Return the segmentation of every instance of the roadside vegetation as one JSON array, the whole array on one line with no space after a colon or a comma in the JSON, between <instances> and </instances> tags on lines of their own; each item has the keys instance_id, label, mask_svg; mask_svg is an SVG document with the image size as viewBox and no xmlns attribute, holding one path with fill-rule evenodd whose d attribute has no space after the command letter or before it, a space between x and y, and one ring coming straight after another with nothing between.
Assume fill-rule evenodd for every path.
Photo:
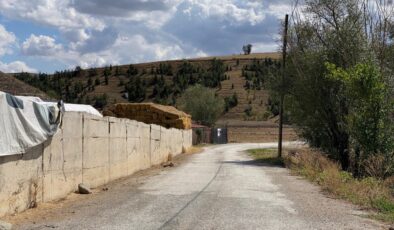
<instances>
[{"instance_id":1,"label":"roadside vegetation","mask_svg":"<svg viewBox=\"0 0 394 230\"><path fill-rule=\"evenodd\" d=\"M348 0L329 0L325 1L311 0L305 2L305 7L295 8L293 17L289 27L289 43L288 64L286 68L286 77L284 85L270 84L273 98L280 92L285 92L285 116L288 122L296 126L301 137L305 139L311 146L318 149L328 157L340 164L342 170L347 172L352 176L361 180L372 177L378 180L384 180L394 175L394 80L393 76L394 66L394 25L393 16L394 8L392 4L380 1Z\"/></svg>"},{"instance_id":2,"label":"roadside vegetation","mask_svg":"<svg viewBox=\"0 0 394 230\"><path fill-rule=\"evenodd\" d=\"M371 217L388 222L394 223L394 176L384 180L373 177L355 178L351 173L342 170L340 164L331 160L324 154L317 150L306 149L286 150L282 159L278 158L277 149L252 149L246 151L258 162L264 164L280 166L284 166L290 169L292 173L302 176L315 183L321 186L322 190L335 197L346 200L362 207L376 211Z\"/></svg>"},{"instance_id":3,"label":"roadside vegetation","mask_svg":"<svg viewBox=\"0 0 394 230\"><path fill-rule=\"evenodd\" d=\"M306 149L298 151L290 151L283 159L283 163L295 173L301 175L318 184L326 191L338 198L342 198L360 206L377 211L376 218L394 223L394 59L394 6L386 1L343 0L308 0L303 7L295 7L293 17L289 26L288 43L289 48L284 85L272 80L277 79L280 73L277 69L271 69L272 78L267 78L267 85L271 92L270 98L273 111L277 106L277 95L285 93L285 120L297 128L299 134L314 150ZM250 150L249 153L256 159L276 163L275 152L267 150ZM255 72L260 68L253 68Z\"/></svg>"}]
</instances>

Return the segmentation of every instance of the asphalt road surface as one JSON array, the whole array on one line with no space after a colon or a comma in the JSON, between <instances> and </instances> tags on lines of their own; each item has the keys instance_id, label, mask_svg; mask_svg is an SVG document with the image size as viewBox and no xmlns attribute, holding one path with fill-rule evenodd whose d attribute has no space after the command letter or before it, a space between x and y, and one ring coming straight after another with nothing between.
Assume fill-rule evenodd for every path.
<instances>
[{"instance_id":1,"label":"asphalt road surface","mask_svg":"<svg viewBox=\"0 0 394 230\"><path fill-rule=\"evenodd\" d=\"M277 144L266 144L232 144L208 147L203 153L186 156L184 160L172 168L158 169L153 173L136 176L107 185L109 190L86 196L69 204L41 216L17 224L17 228L22 229L331 229L386 229L383 225L364 217L367 213L348 203L328 197L321 192L318 187L298 177L291 175L287 169L278 167L258 165L243 150L259 147L275 147Z\"/></svg>"}]
</instances>

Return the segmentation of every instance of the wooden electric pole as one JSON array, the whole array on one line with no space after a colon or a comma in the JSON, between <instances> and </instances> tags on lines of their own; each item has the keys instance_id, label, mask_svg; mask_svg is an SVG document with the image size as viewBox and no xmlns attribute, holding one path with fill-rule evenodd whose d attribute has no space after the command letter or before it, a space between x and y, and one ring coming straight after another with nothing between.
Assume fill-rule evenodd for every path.
<instances>
[{"instance_id":1,"label":"wooden electric pole","mask_svg":"<svg viewBox=\"0 0 394 230\"><path fill-rule=\"evenodd\" d=\"M282 156L282 149L283 129L283 119L284 89L285 76L286 72L285 69L286 65L287 45L288 22L288 14L286 14L285 19L285 25L284 29L283 40L282 67L282 71L280 83L280 96L279 117L279 127L278 150L278 154L281 159Z\"/></svg>"}]
</instances>

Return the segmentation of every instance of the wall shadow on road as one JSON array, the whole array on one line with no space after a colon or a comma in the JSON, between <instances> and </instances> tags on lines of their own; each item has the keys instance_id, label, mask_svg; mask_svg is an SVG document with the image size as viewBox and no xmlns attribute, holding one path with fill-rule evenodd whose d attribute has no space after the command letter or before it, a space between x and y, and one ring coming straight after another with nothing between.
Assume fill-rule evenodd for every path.
<instances>
[{"instance_id":1,"label":"wall shadow on road","mask_svg":"<svg viewBox=\"0 0 394 230\"><path fill-rule=\"evenodd\" d=\"M283 168L285 167L282 160L277 158L268 158L264 159L249 160L239 161L222 161L222 163L227 164L233 164L245 166L261 166L268 167Z\"/></svg>"}]
</instances>

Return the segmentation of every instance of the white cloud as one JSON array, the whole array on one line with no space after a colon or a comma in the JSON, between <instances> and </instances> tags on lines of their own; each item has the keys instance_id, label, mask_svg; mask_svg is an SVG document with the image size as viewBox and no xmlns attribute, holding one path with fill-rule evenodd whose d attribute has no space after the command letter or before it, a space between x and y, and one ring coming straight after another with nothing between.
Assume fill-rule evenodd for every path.
<instances>
[{"instance_id":1,"label":"white cloud","mask_svg":"<svg viewBox=\"0 0 394 230\"><path fill-rule=\"evenodd\" d=\"M83 54L75 50L70 50L59 53L51 58L68 64L68 68L72 68L78 65L82 67L82 68L97 67L113 64L121 64L138 63L148 61L155 61L173 59L179 59L198 56L207 56L207 54L200 50L196 49L185 50L177 44L171 44L164 41L150 42L147 39L140 35L135 35L131 36L126 36L118 37L113 45L102 51Z\"/></svg>"},{"instance_id":2,"label":"white cloud","mask_svg":"<svg viewBox=\"0 0 394 230\"><path fill-rule=\"evenodd\" d=\"M228 20L234 23L244 23L246 22L254 25L263 21L265 17L264 9L262 4L258 2L252 2L240 3L239 1L229 0L187 0L193 7L198 7L201 11L201 16L206 17L217 17L223 20Z\"/></svg>"},{"instance_id":3,"label":"white cloud","mask_svg":"<svg viewBox=\"0 0 394 230\"><path fill-rule=\"evenodd\" d=\"M269 13L275 16L280 19L283 19L285 14L286 13L290 14L292 10L292 6L290 4L278 3L277 4L273 4L269 5L268 9L268 13Z\"/></svg>"},{"instance_id":4,"label":"white cloud","mask_svg":"<svg viewBox=\"0 0 394 230\"><path fill-rule=\"evenodd\" d=\"M91 53L80 55L78 59L73 57L79 54L75 52L71 52L66 55L68 60L77 60L73 65L79 65L84 68L95 66L102 66L112 64L125 64L142 62L147 61L153 61L162 60L183 58L187 56L179 45L156 42L150 43L142 35L135 35L128 37L124 36L122 37L118 37L113 45L107 49L96 53ZM197 51L200 55L204 55L201 51Z\"/></svg>"},{"instance_id":5,"label":"white cloud","mask_svg":"<svg viewBox=\"0 0 394 230\"><path fill-rule=\"evenodd\" d=\"M122 64L213 55L221 55L240 51L243 44L250 43L254 45L253 51L272 51L276 44L274 44L276 34L279 33L279 21L287 10L291 0L164 0L64 0L0 0L0 15L9 20L19 20L45 26L58 31L54 36L38 35L33 34L18 45L16 36L0 26L0 55L11 53L13 49L18 48L25 58L36 58L47 63L56 62L56 68L63 65L67 68L79 65L85 68L93 66L100 66L112 64ZM37 65L36 68L45 71L52 71L55 65L50 67ZM43 34L38 28L35 34ZM8 36L2 36L6 31Z\"/></svg>"},{"instance_id":6,"label":"white cloud","mask_svg":"<svg viewBox=\"0 0 394 230\"><path fill-rule=\"evenodd\" d=\"M28 39L23 42L21 49L22 53L29 56L50 56L62 51L62 49L63 49L61 44L56 44L55 39L51 37L43 35L35 36L37 35L32 34Z\"/></svg>"},{"instance_id":7,"label":"white cloud","mask_svg":"<svg viewBox=\"0 0 394 230\"><path fill-rule=\"evenodd\" d=\"M25 1L17 0L0 0L0 12L1 14L10 18L26 20L32 21L40 24L59 27L62 28L91 28L100 30L104 28L104 24L101 20L86 14L79 13L73 8L69 6L70 2L67 0L29 0Z\"/></svg>"},{"instance_id":8,"label":"white cloud","mask_svg":"<svg viewBox=\"0 0 394 230\"><path fill-rule=\"evenodd\" d=\"M21 61L16 61L9 63L4 63L0 61L0 71L4 72L5 73L11 73L24 72L28 72L32 73L39 72L35 69L30 67L25 63Z\"/></svg>"},{"instance_id":9,"label":"white cloud","mask_svg":"<svg viewBox=\"0 0 394 230\"><path fill-rule=\"evenodd\" d=\"M89 38L89 36L85 29L77 28L79 29L61 29L60 31L63 36L69 41L73 43L83 42Z\"/></svg>"},{"instance_id":10,"label":"white cloud","mask_svg":"<svg viewBox=\"0 0 394 230\"><path fill-rule=\"evenodd\" d=\"M16 38L14 34L10 32L7 31L4 26L0 24L0 56L5 55L3 54L8 54L12 53L12 47L16 42Z\"/></svg>"},{"instance_id":11,"label":"white cloud","mask_svg":"<svg viewBox=\"0 0 394 230\"><path fill-rule=\"evenodd\" d=\"M280 47L277 43L271 42L273 43L257 43L253 44L252 51L253 52L260 52L258 53L265 52L274 52L279 51Z\"/></svg>"},{"instance_id":12,"label":"white cloud","mask_svg":"<svg viewBox=\"0 0 394 230\"><path fill-rule=\"evenodd\" d=\"M82 13L96 16L101 18L105 17L110 18L115 18L121 20L132 21L142 23L151 28L158 28L171 18L172 14L176 12L176 7L185 0L131 0L118 0L114 1L102 0L86 0L82 1L75 1L70 5L78 11Z\"/></svg>"}]
</instances>

